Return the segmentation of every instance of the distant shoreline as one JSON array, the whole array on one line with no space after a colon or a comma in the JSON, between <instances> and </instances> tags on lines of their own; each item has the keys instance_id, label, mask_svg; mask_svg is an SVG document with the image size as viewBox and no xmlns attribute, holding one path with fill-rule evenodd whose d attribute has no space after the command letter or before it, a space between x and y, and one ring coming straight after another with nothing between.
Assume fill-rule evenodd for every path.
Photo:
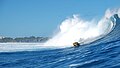
<instances>
[{"instance_id":1,"label":"distant shoreline","mask_svg":"<svg viewBox=\"0 0 120 68\"><path fill-rule=\"evenodd\" d=\"M0 39L0 43L43 43L50 39L49 37L39 37L31 36L29 37L18 37L14 38L8 37L4 37Z\"/></svg>"},{"instance_id":2,"label":"distant shoreline","mask_svg":"<svg viewBox=\"0 0 120 68\"><path fill-rule=\"evenodd\" d=\"M0 44L9 43L14 43L12 44L17 43L21 43L19 44L24 43L46 43L44 42L0 42ZM47 41L46 40L46 42L47 42Z\"/></svg>"}]
</instances>

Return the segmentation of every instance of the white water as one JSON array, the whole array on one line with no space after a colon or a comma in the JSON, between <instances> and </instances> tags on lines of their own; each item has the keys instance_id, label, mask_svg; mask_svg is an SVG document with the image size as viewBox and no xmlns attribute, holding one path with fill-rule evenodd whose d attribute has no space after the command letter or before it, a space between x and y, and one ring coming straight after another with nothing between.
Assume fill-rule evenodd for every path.
<instances>
[{"instance_id":1,"label":"white water","mask_svg":"<svg viewBox=\"0 0 120 68\"><path fill-rule=\"evenodd\" d=\"M111 31L112 31L114 25L115 27L115 23L113 23L110 19L111 16L117 13L118 14L120 10L120 9L116 9L112 10L108 9L105 14L101 20L97 21L94 19L90 21L87 21L80 18L79 15L73 15L73 17L72 18L68 18L64 21L63 21L59 27L60 30L58 32L54 37L47 42L46 42L44 46L48 46L59 47L69 47L73 46L73 44L72 46L73 42L78 42L82 44L87 44L96 40L104 36L110 32Z\"/></svg>"},{"instance_id":2,"label":"white water","mask_svg":"<svg viewBox=\"0 0 120 68\"><path fill-rule=\"evenodd\" d=\"M39 46L44 44L42 43L0 43L0 52L9 52L22 51L29 51L33 50L31 51L36 50L43 48Z\"/></svg>"}]
</instances>

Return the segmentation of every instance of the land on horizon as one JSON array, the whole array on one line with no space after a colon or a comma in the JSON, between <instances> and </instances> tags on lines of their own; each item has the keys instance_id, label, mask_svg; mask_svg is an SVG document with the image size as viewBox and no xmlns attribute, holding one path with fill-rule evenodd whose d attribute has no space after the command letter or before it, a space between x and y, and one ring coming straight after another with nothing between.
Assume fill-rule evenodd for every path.
<instances>
[{"instance_id":1,"label":"land on horizon","mask_svg":"<svg viewBox=\"0 0 120 68\"><path fill-rule=\"evenodd\" d=\"M40 43L45 42L50 38L48 37L39 37L31 36L29 37L14 37L16 38L8 37L1 37L0 39L0 43L15 42L26 42L28 43L35 42L33 43L42 42Z\"/></svg>"}]
</instances>

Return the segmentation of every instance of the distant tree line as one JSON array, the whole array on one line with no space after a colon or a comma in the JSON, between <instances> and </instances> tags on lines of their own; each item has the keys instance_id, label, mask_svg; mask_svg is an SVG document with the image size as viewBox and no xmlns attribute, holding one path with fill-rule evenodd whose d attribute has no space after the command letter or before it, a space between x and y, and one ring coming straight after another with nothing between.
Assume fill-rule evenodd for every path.
<instances>
[{"instance_id":1,"label":"distant tree line","mask_svg":"<svg viewBox=\"0 0 120 68\"><path fill-rule=\"evenodd\" d=\"M39 37L31 36L29 37L16 37L18 38L5 37L0 39L0 43L9 42L45 42L50 38L48 37Z\"/></svg>"}]
</instances>

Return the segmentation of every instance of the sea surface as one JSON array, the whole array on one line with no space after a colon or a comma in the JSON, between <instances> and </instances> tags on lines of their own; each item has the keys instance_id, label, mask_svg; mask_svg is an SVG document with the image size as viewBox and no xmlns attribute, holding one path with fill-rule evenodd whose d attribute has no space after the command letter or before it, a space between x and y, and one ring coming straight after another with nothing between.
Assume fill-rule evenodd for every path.
<instances>
[{"instance_id":1,"label":"sea surface","mask_svg":"<svg viewBox=\"0 0 120 68\"><path fill-rule=\"evenodd\" d=\"M89 44L86 44L82 46L76 47L72 47L56 49L50 49L31 51L25 51L7 52L0 52L0 68L120 68L120 18L116 17L115 16L116 20L116 25L114 29L108 34L102 38Z\"/></svg>"}]
</instances>

